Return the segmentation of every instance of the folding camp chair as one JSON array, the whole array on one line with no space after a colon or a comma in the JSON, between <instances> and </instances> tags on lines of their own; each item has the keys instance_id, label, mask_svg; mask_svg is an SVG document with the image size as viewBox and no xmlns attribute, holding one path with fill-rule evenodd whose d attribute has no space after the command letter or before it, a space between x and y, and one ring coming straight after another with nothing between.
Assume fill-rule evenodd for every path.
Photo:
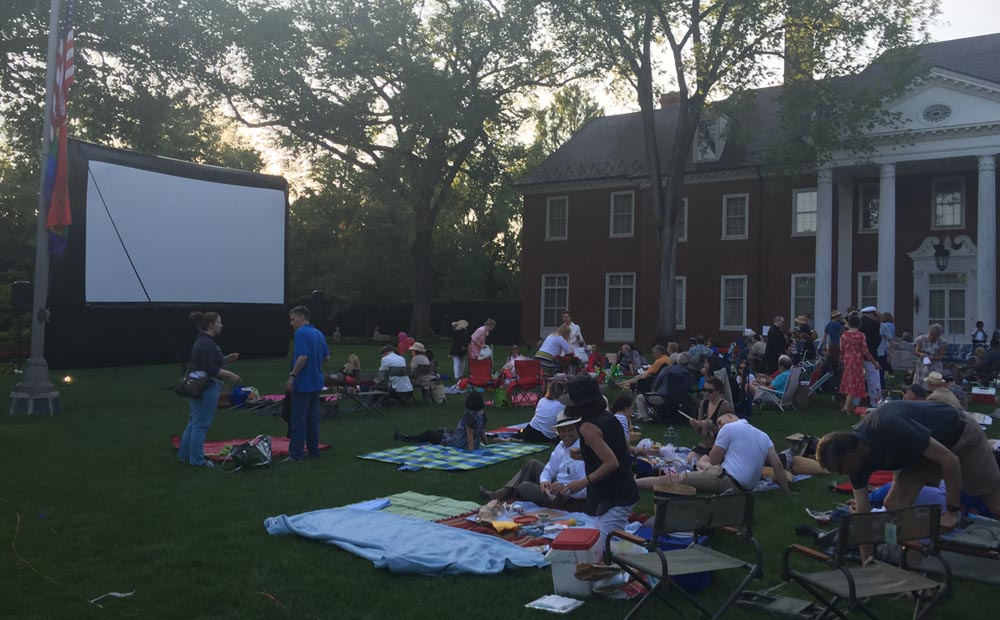
<instances>
[{"instance_id":1,"label":"folding camp chair","mask_svg":"<svg viewBox=\"0 0 1000 620\"><path fill-rule=\"evenodd\" d=\"M399 392L392 388L392 383L391 378L396 377L405 377L409 378L410 374L410 369L406 366L396 366L388 368L386 378L387 391L389 392L389 398L399 402L415 403L413 392Z\"/></svg>"},{"instance_id":2,"label":"folding camp chair","mask_svg":"<svg viewBox=\"0 0 1000 620\"><path fill-rule=\"evenodd\" d=\"M811 404L813 396L820 390L833 378L834 374L832 371L828 371L828 372L819 377L811 386L809 386L807 401Z\"/></svg>"},{"instance_id":3,"label":"folding camp chair","mask_svg":"<svg viewBox=\"0 0 1000 620\"><path fill-rule=\"evenodd\" d=\"M498 384L498 379L493 376L493 363L491 358L480 360L469 359L469 367L470 371L469 382L470 386L481 388L487 390L494 390Z\"/></svg>"},{"instance_id":4,"label":"folding camp chair","mask_svg":"<svg viewBox=\"0 0 1000 620\"><path fill-rule=\"evenodd\" d=\"M873 620L878 618L866 604L868 598L906 594L915 594L914 620L926 617L942 596L951 589L951 573L947 563L939 556L938 545L940 506L917 506L894 511L850 514L840 517L836 552L833 557L814 549L797 544L787 547L783 556L783 577L800 585L830 613L843 620L847 620L847 612L859 611ZM862 566L846 566L845 561L851 548L860 545L875 545L900 543L903 547L901 568L878 560ZM943 568L944 581L937 581L906 568L906 550L917 550L925 557L937 560ZM793 552L826 564L830 569L811 573L803 573L790 567L790 557ZM934 591L933 597L926 599L925 594Z\"/></svg>"},{"instance_id":5,"label":"folding camp chair","mask_svg":"<svg viewBox=\"0 0 1000 620\"><path fill-rule=\"evenodd\" d=\"M646 592L627 615L626 620L636 614L654 594L680 615L681 610L666 594L671 588L677 592L707 618L716 619L721 618L753 578L762 576L762 551L752 532L754 497L747 492L708 497L656 496L653 534L651 542L616 529L606 538L605 558L624 569L642 585ZM691 594L677 585L671 577L728 569L740 569L746 573L735 589L715 612L706 607ZM748 562L694 543L684 549L666 552L659 548L658 542L661 535L677 532L694 532L696 542L703 534L714 531L734 533L753 549L753 562ZM615 537L648 547L651 553L639 554L614 554L610 545ZM655 580L654 586L649 577Z\"/></svg>"},{"instance_id":6,"label":"folding camp chair","mask_svg":"<svg viewBox=\"0 0 1000 620\"><path fill-rule=\"evenodd\" d=\"M782 411L787 407L795 409L794 399L799 387L799 378L801 375L801 367L796 365L791 368L789 377L784 391L781 395L776 391L762 386L758 386L756 398L761 410L767 404L774 405Z\"/></svg>"},{"instance_id":7,"label":"folding camp chair","mask_svg":"<svg viewBox=\"0 0 1000 620\"><path fill-rule=\"evenodd\" d=\"M536 393L540 399L544 381L540 360L534 359L530 360L514 360L514 366L515 380L510 383L512 406L532 406L537 402L527 397L528 393Z\"/></svg>"}]
</instances>

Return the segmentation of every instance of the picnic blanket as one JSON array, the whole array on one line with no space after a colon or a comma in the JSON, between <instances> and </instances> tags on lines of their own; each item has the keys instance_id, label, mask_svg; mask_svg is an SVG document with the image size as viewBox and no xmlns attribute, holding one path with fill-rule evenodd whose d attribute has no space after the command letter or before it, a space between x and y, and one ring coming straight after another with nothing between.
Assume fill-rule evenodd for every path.
<instances>
[{"instance_id":1,"label":"picnic blanket","mask_svg":"<svg viewBox=\"0 0 1000 620\"><path fill-rule=\"evenodd\" d=\"M507 569L548 566L547 562L541 554L518 546L496 537L378 510L361 510L346 508L335 508L314 511L292 516L281 515L264 519L264 527L271 536L293 534L331 544L372 561L377 568L387 568L393 572L433 575L469 573L478 574L495 574Z\"/></svg>"},{"instance_id":2,"label":"picnic blanket","mask_svg":"<svg viewBox=\"0 0 1000 620\"><path fill-rule=\"evenodd\" d=\"M892 482L893 478L893 471L880 470L872 473L869 479L868 486L871 489L877 488L887 483ZM852 493L853 489L850 481L834 485L830 489L843 493Z\"/></svg>"},{"instance_id":3,"label":"picnic blanket","mask_svg":"<svg viewBox=\"0 0 1000 620\"><path fill-rule=\"evenodd\" d=\"M204 445L204 454L206 459L217 461L223 461L231 446L251 441L253 438L247 439L234 439L219 441L206 441ZM289 451L289 441L288 437L271 436L272 457L287 456ZM180 443L180 437L176 436L171 436L171 443L175 449L179 449ZM318 445L321 451L330 448L330 444L321 444Z\"/></svg>"},{"instance_id":4,"label":"picnic blanket","mask_svg":"<svg viewBox=\"0 0 1000 620\"><path fill-rule=\"evenodd\" d=\"M428 521L437 521L478 510L480 505L475 502L462 501L440 496L426 495L409 491L388 496L389 504L384 510L394 514L413 517Z\"/></svg>"},{"instance_id":5,"label":"picnic blanket","mask_svg":"<svg viewBox=\"0 0 1000 620\"><path fill-rule=\"evenodd\" d=\"M486 431L486 435L489 437L511 437L519 434L522 429L528 425L528 421L524 423L509 425Z\"/></svg>"},{"instance_id":6,"label":"picnic blanket","mask_svg":"<svg viewBox=\"0 0 1000 620\"><path fill-rule=\"evenodd\" d=\"M498 443L473 451L467 451L454 448L430 444L401 447L360 455L359 458L400 464L399 470L412 471L423 469L435 469L461 471L475 469L542 451L551 448L545 445L512 443Z\"/></svg>"}]
</instances>

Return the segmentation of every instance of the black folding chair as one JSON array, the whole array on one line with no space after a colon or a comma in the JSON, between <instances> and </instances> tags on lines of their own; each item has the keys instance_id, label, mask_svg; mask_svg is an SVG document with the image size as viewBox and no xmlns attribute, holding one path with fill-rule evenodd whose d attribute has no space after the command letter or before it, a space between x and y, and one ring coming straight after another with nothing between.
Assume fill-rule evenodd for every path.
<instances>
[{"instance_id":1,"label":"black folding chair","mask_svg":"<svg viewBox=\"0 0 1000 620\"><path fill-rule=\"evenodd\" d=\"M915 596L914 620L923 619L951 588L951 570L938 553L940 506L917 506L893 511L853 514L840 517L836 553L832 557L820 551L797 544L787 547L783 556L783 579L794 581L826 608L821 618L831 615L847 620L848 614L859 611L872 620L879 619L867 604L867 598L911 594ZM871 545L874 553L879 544L902 544L904 550L899 566L875 560L864 566L848 566L846 562L850 548L861 545ZM917 551L925 558L939 561L943 572L943 581L936 581L908 568L906 562L907 551ZM791 569L790 562L792 552L827 565L828 570L806 573ZM932 592L933 596L929 598L925 595Z\"/></svg>"},{"instance_id":2,"label":"black folding chair","mask_svg":"<svg viewBox=\"0 0 1000 620\"><path fill-rule=\"evenodd\" d=\"M627 615L626 620L635 615L645 604L654 595L681 615L683 610L666 595L671 589L693 606L706 618L717 619L722 617L748 585L750 580L762 574L762 550L752 533L754 497L747 492L708 497L656 496L653 535L650 542L619 530L612 532L606 539L605 558L630 573L647 591ZM677 585L671 578L683 575L739 568L745 575L719 608L712 612L693 595ZM703 534L716 531L733 533L752 548L753 561L749 562L694 543L684 549L665 552L659 548L658 542L661 535L676 532L694 532L696 542ZM616 537L647 547L650 553L638 554L614 554L610 545ZM656 580L656 585L651 584L650 576Z\"/></svg>"}]
</instances>

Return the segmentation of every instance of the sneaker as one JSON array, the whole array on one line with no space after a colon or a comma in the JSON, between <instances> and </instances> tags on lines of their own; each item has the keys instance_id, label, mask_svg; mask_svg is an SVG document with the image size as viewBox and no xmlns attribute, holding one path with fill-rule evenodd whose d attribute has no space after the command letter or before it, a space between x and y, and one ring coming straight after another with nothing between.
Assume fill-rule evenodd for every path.
<instances>
[{"instance_id":1,"label":"sneaker","mask_svg":"<svg viewBox=\"0 0 1000 620\"><path fill-rule=\"evenodd\" d=\"M205 460L204 462L199 465L202 467L207 467L212 468L210 467L215 467L215 463L210 460Z\"/></svg>"},{"instance_id":2,"label":"sneaker","mask_svg":"<svg viewBox=\"0 0 1000 620\"><path fill-rule=\"evenodd\" d=\"M394 440L398 442L404 441L404 436L397 428L394 432Z\"/></svg>"},{"instance_id":3,"label":"sneaker","mask_svg":"<svg viewBox=\"0 0 1000 620\"><path fill-rule=\"evenodd\" d=\"M284 463L301 463L304 461L301 459L296 459L290 456L286 457L279 462Z\"/></svg>"}]
</instances>

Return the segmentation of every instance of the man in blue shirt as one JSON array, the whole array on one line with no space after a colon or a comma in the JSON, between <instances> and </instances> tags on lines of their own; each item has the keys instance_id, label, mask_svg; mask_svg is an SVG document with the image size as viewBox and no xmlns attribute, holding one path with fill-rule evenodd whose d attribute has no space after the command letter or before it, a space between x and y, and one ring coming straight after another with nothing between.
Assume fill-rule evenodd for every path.
<instances>
[{"instance_id":1,"label":"man in blue shirt","mask_svg":"<svg viewBox=\"0 0 1000 620\"><path fill-rule=\"evenodd\" d=\"M291 393L290 443L288 461L301 462L307 449L310 457L319 457L319 418L318 409L320 392L325 384L321 365L331 357L323 334L310 324L310 310L303 306L297 306L290 311L289 316L291 325L294 330L294 341L293 362L286 386L286 393Z\"/></svg>"},{"instance_id":2,"label":"man in blue shirt","mask_svg":"<svg viewBox=\"0 0 1000 620\"><path fill-rule=\"evenodd\" d=\"M831 314L831 321L825 326L823 338L821 345L821 350L826 351L828 344L833 344L839 347L841 335L845 328L841 312L838 310L833 310Z\"/></svg>"}]
</instances>

